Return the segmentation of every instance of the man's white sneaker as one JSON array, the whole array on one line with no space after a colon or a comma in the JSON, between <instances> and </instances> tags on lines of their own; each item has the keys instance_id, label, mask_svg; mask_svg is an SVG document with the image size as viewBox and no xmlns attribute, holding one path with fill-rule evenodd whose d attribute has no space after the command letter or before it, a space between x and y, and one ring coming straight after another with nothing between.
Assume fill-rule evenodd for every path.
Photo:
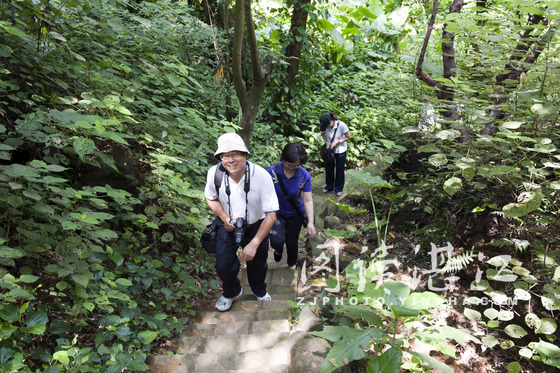
<instances>
[{"instance_id":1,"label":"man's white sneaker","mask_svg":"<svg viewBox=\"0 0 560 373\"><path fill-rule=\"evenodd\" d=\"M233 298L229 298L225 297L222 295L218 300L215 306L221 313L230 309L234 300L242 295L243 291L243 289L241 289L239 294L235 297Z\"/></svg>"},{"instance_id":2,"label":"man's white sneaker","mask_svg":"<svg viewBox=\"0 0 560 373\"><path fill-rule=\"evenodd\" d=\"M267 292L265 295L261 297L257 296L256 296L258 301L271 301L271 297Z\"/></svg>"}]
</instances>

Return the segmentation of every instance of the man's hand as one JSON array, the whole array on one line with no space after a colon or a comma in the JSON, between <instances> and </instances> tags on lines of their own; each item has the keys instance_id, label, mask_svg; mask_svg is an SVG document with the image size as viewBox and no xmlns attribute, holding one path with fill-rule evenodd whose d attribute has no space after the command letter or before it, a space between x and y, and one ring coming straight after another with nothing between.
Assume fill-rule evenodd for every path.
<instances>
[{"instance_id":1,"label":"man's hand","mask_svg":"<svg viewBox=\"0 0 560 373\"><path fill-rule=\"evenodd\" d=\"M235 226L231 224L229 220L226 222L224 222L224 228L229 232L233 232L235 228Z\"/></svg>"},{"instance_id":2,"label":"man's hand","mask_svg":"<svg viewBox=\"0 0 560 373\"><path fill-rule=\"evenodd\" d=\"M242 251L238 256L239 260L251 261L255 256L257 251L258 245L255 245L251 242L245 246Z\"/></svg>"}]
</instances>

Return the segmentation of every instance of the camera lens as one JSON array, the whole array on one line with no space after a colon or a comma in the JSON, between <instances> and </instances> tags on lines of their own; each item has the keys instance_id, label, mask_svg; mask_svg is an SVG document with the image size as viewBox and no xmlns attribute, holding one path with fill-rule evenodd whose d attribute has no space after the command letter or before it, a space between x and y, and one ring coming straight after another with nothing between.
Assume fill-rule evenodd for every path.
<instances>
[{"instance_id":1,"label":"camera lens","mask_svg":"<svg viewBox=\"0 0 560 373\"><path fill-rule=\"evenodd\" d=\"M244 220L241 218L234 220L231 221L231 223L235 228L233 233L234 233L235 240L236 244L241 244L242 241L244 236Z\"/></svg>"}]
</instances>

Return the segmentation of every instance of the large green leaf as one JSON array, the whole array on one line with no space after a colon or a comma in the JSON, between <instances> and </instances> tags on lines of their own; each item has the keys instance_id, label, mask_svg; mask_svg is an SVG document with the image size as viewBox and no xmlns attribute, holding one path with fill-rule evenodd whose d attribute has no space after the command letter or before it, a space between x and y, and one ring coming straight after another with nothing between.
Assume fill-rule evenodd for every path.
<instances>
[{"instance_id":1,"label":"large green leaf","mask_svg":"<svg viewBox=\"0 0 560 373\"><path fill-rule=\"evenodd\" d=\"M9 323L14 322L19 320L21 315L20 310L20 308L14 305L10 304L2 304L0 307L0 318Z\"/></svg>"},{"instance_id":2,"label":"large green leaf","mask_svg":"<svg viewBox=\"0 0 560 373\"><path fill-rule=\"evenodd\" d=\"M445 192L452 196L458 192L462 187L462 180L456 177L451 177L444 182L443 188Z\"/></svg>"},{"instance_id":3,"label":"large green leaf","mask_svg":"<svg viewBox=\"0 0 560 373\"><path fill-rule=\"evenodd\" d=\"M18 330L18 327L8 324L0 324L0 341L8 338L16 331Z\"/></svg>"},{"instance_id":4,"label":"large green leaf","mask_svg":"<svg viewBox=\"0 0 560 373\"><path fill-rule=\"evenodd\" d=\"M439 154L434 154L430 155L428 159L428 163L435 167L440 167L447 164L448 163L448 159L446 155L441 153L437 153Z\"/></svg>"},{"instance_id":5,"label":"large green leaf","mask_svg":"<svg viewBox=\"0 0 560 373\"><path fill-rule=\"evenodd\" d=\"M481 165L478 169L479 174L485 177L490 177L508 174L513 172L515 171L515 167L506 165L494 166Z\"/></svg>"},{"instance_id":6,"label":"large green leaf","mask_svg":"<svg viewBox=\"0 0 560 373\"><path fill-rule=\"evenodd\" d=\"M503 212L505 216L510 217L522 217L538 209L540 206L542 199L541 193L536 192L524 192L519 195L518 199L518 203L511 203L503 207Z\"/></svg>"},{"instance_id":7,"label":"large green leaf","mask_svg":"<svg viewBox=\"0 0 560 373\"><path fill-rule=\"evenodd\" d=\"M504 332L513 338L521 338L528 334L527 333L521 326L514 324L509 324L504 328Z\"/></svg>"},{"instance_id":8,"label":"large green leaf","mask_svg":"<svg viewBox=\"0 0 560 373\"><path fill-rule=\"evenodd\" d=\"M348 327L343 328L349 332L343 338L334 343L332 348L327 355L322 368L321 372L329 372L334 368L343 366L348 364L348 362L363 359L366 355L365 350L369 349L374 338L381 336L382 332L381 330L372 328L364 330L359 330Z\"/></svg>"},{"instance_id":9,"label":"large green leaf","mask_svg":"<svg viewBox=\"0 0 560 373\"><path fill-rule=\"evenodd\" d=\"M528 345L531 349L540 355L541 359L545 364L553 366L560 369L560 347L550 343L542 340L538 342L532 342Z\"/></svg>"},{"instance_id":10,"label":"large green leaf","mask_svg":"<svg viewBox=\"0 0 560 373\"><path fill-rule=\"evenodd\" d=\"M438 152L440 151L435 144L425 144L427 145L423 145L418 148L417 153L429 153Z\"/></svg>"},{"instance_id":11,"label":"large green leaf","mask_svg":"<svg viewBox=\"0 0 560 373\"><path fill-rule=\"evenodd\" d=\"M146 330L139 333L138 334L138 338L142 344L148 344L152 342L152 341L156 339L159 333L158 331L152 331Z\"/></svg>"},{"instance_id":12,"label":"large green leaf","mask_svg":"<svg viewBox=\"0 0 560 373\"><path fill-rule=\"evenodd\" d=\"M25 252L19 249L7 247L8 246L0 246L0 259L16 259L21 258L27 255Z\"/></svg>"},{"instance_id":13,"label":"large green leaf","mask_svg":"<svg viewBox=\"0 0 560 373\"><path fill-rule=\"evenodd\" d=\"M377 175L373 175L369 172L360 170L353 169L347 171L348 175L352 176L354 178L363 185L367 186L371 188L375 187L379 187L390 188L391 184L383 179Z\"/></svg>"},{"instance_id":14,"label":"large green leaf","mask_svg":"<svg viewBox=\"0 0 560 373\"><path fill-rule=\"evenodd\" d=\"M327 201L335 205L345 212L348 213L367 213L368 211L369 210L355 208L349 205L340 203L329 198L328 197Z\"/></svg>"},{"instance_id":15,"label":"large green leaf","mask_svg":"<svg viewBox=\"0 0 560 373\"><path fill-rule=\"evenodd\" d=\"M128 369L132 371L147 371L149 368L147 364L143 361L134 359L135 360L130 361L125 364Z\"/></svg>"},{"instance_id":16,"label":"large green leaf","mask_svg":"<svg viewBox=\"0 0 560 373\"><path fill-rule=\"evenodd\" d=\"M556 332L557 328L557 324L555 320L550 318L542 318L544 319L540 319L541 323L540 327L536 330L536 334L537 333L548 335L552 335Z\"/></svg>"},{"instance_id":17,"label":"large green leaf","mask_svg":"<svg viewBox=\"0 0 560 373\"><path fill-rule=\"evenodd\" d=\"M73 142L73 147L76 152L82 161L83 160L84 160L85 155L94 153L95 149L95 145L94 141L88 138L83 138L79 137L81 138L76 138Z\"/></svg>"},{"instance_id":18,"label":"large green leaf","mask_svg":"<svg viewBox=\"0 0 560 373\"><path fill-rule=\"evenodd\" d=\"M541 297L541 301L544 308L550 311L555 311L560 310L560 299L553 295L546 294Z\"/></svg>"},{"instance_id":19,"label":"large green leaf","mask_svg":"<svg viewBox=\"0 0 560 373\"><path fill-rule=\"evenodd\" d=\"M379 356L370 357L367 367L367 373L399 373L402 362L402 351L399 350L393 347L391 347Z\"/></svg>"},{"instance_id":20,"label":"large green leaf","mask_svg":"<svg viewBox=\"0 0 560 373\"><path fill-rule=\"evenodd\" d=\"M415 356L425 362L426 367L434 369L438 369L442 371L444 373L454 373L453 369L447 365L440 361L426 354L413 351L406 351L411 355Z\"/></svg>"}]
</instances>

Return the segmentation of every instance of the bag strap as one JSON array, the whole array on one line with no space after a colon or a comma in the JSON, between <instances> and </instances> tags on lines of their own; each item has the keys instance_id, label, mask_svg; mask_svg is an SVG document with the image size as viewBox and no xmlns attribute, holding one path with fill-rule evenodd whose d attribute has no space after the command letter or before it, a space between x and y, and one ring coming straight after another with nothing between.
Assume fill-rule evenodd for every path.
<instances>
[{"instance_id":1,"label":"bag strap","mask_svg":"<svg viewBox=\"0 0 560 373\"><path fill-rule=\"evenodd\" d=\"M305 218L305 216L301 210L299 208L294 200L288 193L282 179L282 176L278 173L273 170L273 172L278 181L283 193L285 196L287 200L297 212L299 215ZM279 167L277 163L275 168Z\"/></svg>"},{"instance_id":2,"label":"bag strap","mask_svg":"<svg viewBox=\"0 0 560 373\"><path fill-rule=\"evenodd\" d=\"M247 220L248 212L248 193L250 190L250 166L248 161L246 161L246 165L244 185L244 190L246 194L246 200L245 219L244 224L248 224ZM231 217L231 206L230 195L231 193L229 181L229 177L226 177L225 185L226 189L226 194L228 198L229 213L230 219Z\"/></svg>"},{"instance_id":3,"label":"bag strap","mask_svg":"<svg viewBox=\"0 0 560 373\"><path fill-rule=\"evenodd\" d=\"M329 142L329 144L332 144L336 135L336 133L338 129L339 125L338 124L338 120L336 123L336 127L331 138ZM334 154L334 147L333 149L332 148Z\"/></svg>"},{"instance_id":4,"label":"bag strap","mask_svg":"<svg viewBox=\"0 0 560 373\"><path fill-rule=\"evenodd\" d=\"M338 127L338 122L337 125L334 131L330 141L329 143L333 144L331 143L333 142L337 131L339 126Z\"/></svg>"},{"instance_id":5,"label":"bag strap","mask_svg":"<svg viewBox=\"0 0 560 373\"><path fill-rule=\"evenodd\" d=\"M223 177L226 172L225 167L224 169L223 165L221 161L217 164L217 166L214 179L215 190L218 195L219 198L219 192L223 179Z\"/></svg>"}]
</instances>

